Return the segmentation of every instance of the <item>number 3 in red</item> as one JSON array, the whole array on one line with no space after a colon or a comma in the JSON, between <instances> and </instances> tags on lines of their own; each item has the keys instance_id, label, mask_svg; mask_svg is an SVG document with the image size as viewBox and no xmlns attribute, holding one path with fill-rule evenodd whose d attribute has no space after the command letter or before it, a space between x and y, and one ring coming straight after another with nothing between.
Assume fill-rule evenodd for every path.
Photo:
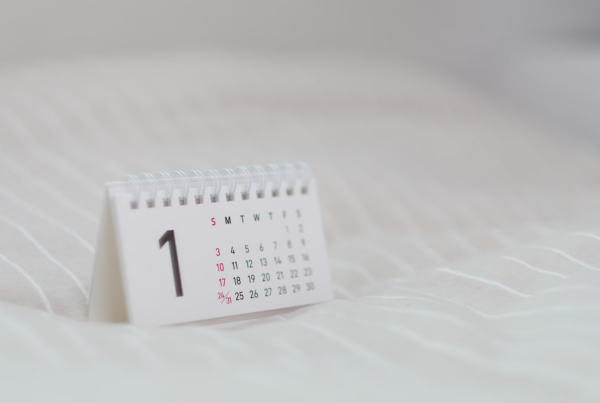
<instances>
[{"instance_id":1,"label":"number 3 in red","mask_svg":"<svg viewBox=\"0 0 600 403\"><path fill-rule=\"evenodd\" d=\"M220 256L220 249L218 248L216 248L216 253L217 251L216 256Z\"/></svg>"}]
</instances>

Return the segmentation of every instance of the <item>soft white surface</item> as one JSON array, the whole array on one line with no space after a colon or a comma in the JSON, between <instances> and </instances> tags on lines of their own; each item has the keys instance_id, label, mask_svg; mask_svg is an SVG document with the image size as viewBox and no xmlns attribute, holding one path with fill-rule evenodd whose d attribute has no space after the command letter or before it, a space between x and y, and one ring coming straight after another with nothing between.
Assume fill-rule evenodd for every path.
<instances>
[{"instance_id":1,"label":"soft white surface","mask_svg":"<svg viewBox=\"0 0 600 403\"><path fill-rule=\"evenodd\" d=\"M133 58L8 68L0 73L0 246L0 392L1 400L78 401L184 401L222 400L245 401L426 401L597 401L600 397L600 216L600 168L596 151L575 149L499 111L499 107L416 68L359 63L355 60L313 61L236 57L215 54ZM318 180L337 300L227 331L192 326L151 329L85 323L88 292L104 182L130 173L182 170L301 160L310 162Z\"/></svg>"}]
</instances>

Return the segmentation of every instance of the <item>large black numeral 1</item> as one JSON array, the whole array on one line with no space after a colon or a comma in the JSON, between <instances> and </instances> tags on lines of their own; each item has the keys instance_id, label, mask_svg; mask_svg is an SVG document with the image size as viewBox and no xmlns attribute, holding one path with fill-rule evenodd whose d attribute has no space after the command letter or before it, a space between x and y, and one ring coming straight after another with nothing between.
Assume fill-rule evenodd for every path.
<instances>
[{"instance_id":1,"label":"large black numeral 1","mask_svg":"<svg viewBox=\"0 0 600 403\"><path fill-rule=\"evenodd\" d=\"M159 240L159 248L162 248L164 244L168 242L169 244L171 260L174 279L176 292L176 296L179 297L183 296L183 292L182 288L179 265L175 239L174 232L173 230L167 230Z\"/></svg>"}]
</instances>

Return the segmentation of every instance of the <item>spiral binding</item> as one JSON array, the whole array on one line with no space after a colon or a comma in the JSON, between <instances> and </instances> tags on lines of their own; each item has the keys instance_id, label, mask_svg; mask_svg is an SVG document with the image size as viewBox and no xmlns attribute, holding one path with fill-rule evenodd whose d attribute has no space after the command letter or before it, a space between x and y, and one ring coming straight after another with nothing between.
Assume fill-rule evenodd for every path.
<instances>
[{"instance_id":1,"label":"spiral binding","mask_svg":"<svg viewBox=\"0 0 600 403\"><path fill-rule=\"evenodd\" d=\"M177 181L181 186L181 194L178 199L179 205L187 205L189 192L192 182L198 183L194 200L195 204L204 204L204 196L206 189L206 184L209 180L213 182L212 192L209 196L212 204L220 201L221 188L226 187L225 198L226 202L235 201L235 192L238 186L242 187L241 196L242 200L249 200L252 183L255 179L257 183L256 198L264 198L266 186L269 181L273 184L272 189L272 197L279 197L282 181L286 184L285 190L288 197L293 195L296 182L299 176L302 182L301 189L301 194L307 194L312 173L307 163L302 162L294 164L281 164L254 165L250 167L240 166L233 168L225 168L220 170L210 169L203 172L198 170L192 170L187 173L180 171L175 171L171 174L162 171L156 174L144 173L137 175L131 174L126 176L124 181L128 183L132 190L131 209L138 209L143 188L149 192L146 201L147 208L155 208L159 186L163 185L164 195L163 200L163 206L167 207L172 206L173 190Z\"/></svg>"}]
</instances>

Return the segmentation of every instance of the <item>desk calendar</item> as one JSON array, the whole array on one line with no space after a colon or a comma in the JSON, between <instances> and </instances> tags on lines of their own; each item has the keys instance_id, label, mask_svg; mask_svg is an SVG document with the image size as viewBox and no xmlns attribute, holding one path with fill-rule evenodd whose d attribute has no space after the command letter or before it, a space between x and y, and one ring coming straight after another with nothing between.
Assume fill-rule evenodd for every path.
<instances>
[{"instance_id":1,"label":"desk calendar","mask_svg":"<svg viewBox=\"0 0 600 403\"><path fill-rule=\"evenodd\" d=\"M332 299L333 295L315 180L305 164L279 166L271 164L266 166L240 167L232 169L151 174L129 175L127 182L107 184L91 294L89 319L93 321L127 321L136 325L155 326L229 317L232 321L245 319L248 314L315 303Z\"/></svg>"}]
</instances>

